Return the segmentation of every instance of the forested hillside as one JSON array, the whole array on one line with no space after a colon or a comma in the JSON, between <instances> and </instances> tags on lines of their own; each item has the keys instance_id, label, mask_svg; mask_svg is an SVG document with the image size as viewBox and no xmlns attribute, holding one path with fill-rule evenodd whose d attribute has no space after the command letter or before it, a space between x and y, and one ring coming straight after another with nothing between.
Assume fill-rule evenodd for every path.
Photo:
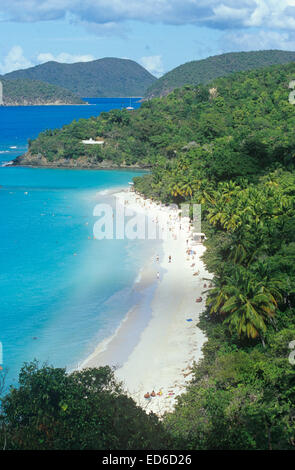
<instances>
[{"instance_id":1,"label":"forested hillside","mask_svg":"<svg viewBox=\"0 0 295 470\"><path fill-rule=\"evenodd\" d=\"M33 80L39 80L68 89L80 97L139 97L143 96L146 90L156 79L156 78L140 65L132 60L112 58L106 58L88 62L82 62L71 64L65 64L52 61L23 70L19 70L9 73L4 76L5 79L14 79L25 78Z\"/></svg>"},{"instance_id":2,"label":"forested hillside","mask_svg":"<svg viewBox=\"0 0 295 470\"><path fill-rule=\"evenodd\" d=\"M36 105L59 104L86 104L78 96L68 90L55 85L51 85L47 83L36 80L22 79L15 79L5 80L1 79L3 86L3 101L4 105Z\"/></svg>"},{"instance_id":3,"label":"forested hillside","mask_svg":"<svg viewBox=\"0 0 295 470\"><path fill-rule=\"evenodd\" d=\"M279 163L289 165L293 157L292 150L294 146L294 108L288 102L289 91L288 84L295 75L295 63L283 66L275 66L261 70L236 74L231 77L218 79L206 86L188 86L172 93L164 99L156 99L143 103L140 109L135 111L115 110L87 120L83 119L65 126L61 129L49 130L40 134L36 140L30 142L28 154L20 158L20 162L29 164L31 159L44 157L46 164L76 164L83 156L94 166L105 160L117 165L168 166L172 173L175 166L180 164L181 160L190 158L194 173L201 172L211 179L222 180L237 176L256 175L265 171L266 167ZM104 139L104 146L86 146L82 144L81 139L100 137ZM155 195L164 199L171 199L169 187L165 184L154 191ZM188 176L188 180L195 181Z\"/></svg>"},{"instance_id":4,"label":"forested hillside","mask_svg":"<svg viewBox=\"0 0 295 470\"><path fill-rule=\"evenodd\" d=\"M75 161L84 151L80 144L80 138L101 136L106 140L95 155L86 156L98 162L108 158L117 163L149 165L152 172L134 180L136 190L147 196L165 203L191 202L202 205L202 229L207 235L205 261L208 270L214 274L213 287L208 291L207 306L199 324L209 339L203 348L204 357L194 369L192 381L186 393L179 398L175 411L164 417L156 446L177 449L295 449L295 368L292 350L295 334L295 182L294 166L295 146L295 107L289 101L289 82L295 78L295 63L218 78L208 86L189 86L179 89L162 99L154 99L144 103L140 109L129 114L127 110L104 113L97 118L75 122L61 130L47 131L30 143L29 156L41 154L51 163L61 158ZM6 428L10 433L10 447L26 448L21 439L13 441L15 423L20 437L25 425L16 418L21 415L22 396L14 393L6 401ZM157 434L157 422L150 422L147 414L138 431L138 448L151 445L145 434L147 428ZM33 368L25 377L28 395L38 374ZM57 423L67 422L67 417L56 404ZM49 436L55 436L55 426L51 424ZM120 443L118 427L115 433ZM41 438L48 440L44 431Z\"/></svg>"},{"instance_id":5,"label":"forested hillside","mask_svg":"<svg viewBox=\"0 0 295 470\"><path fill-rule=\"evenodd\" d=\"M205 84L218 77L222 77L240 71L245 71L278 64L285 64L295 60L295 52L282 51L278 50L266 50L262 51L228 53L210 57L203 60L192 61L179 66L165 74L149 87L145 95L148 98L157 97L166 95L174 89L179 88L187 84L192 85Z\"/></svg>"}]
</instances>

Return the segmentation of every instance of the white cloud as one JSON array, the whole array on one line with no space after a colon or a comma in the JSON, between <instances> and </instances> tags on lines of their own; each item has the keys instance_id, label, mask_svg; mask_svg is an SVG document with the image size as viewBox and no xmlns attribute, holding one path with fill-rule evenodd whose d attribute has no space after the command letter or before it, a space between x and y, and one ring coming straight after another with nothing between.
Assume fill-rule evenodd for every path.
<instances>
[{"instance_id":1,"label":"white cloud","mask_svg":"<svg viewBox=\"0 0 295 470\"><path fill-rule=\"evenodd\" d=\"M63 63L67 63L86 62L90 61L95 60L95 57L89 54L81 55L75 55L64 52L54 55L48 52L46 53L39 53L37 57L31 60L27 59L24 54L23 49L19 45L15 45L10 49L8 53L3 59L0 63L0 75L8 73L16 70L29 68L38 64L50 61L55 61Z\"/></svg>"},{"instance_id":2,"label":"white cloud","mask_svg":"<svg viewBox=\"0 0 295 470\"><path fill-rule=\"evenodd\" d=\"M289 32L282 32L259 30L261 31L251 32L239 31L229 32L223 35L221 41L224 47L224 51L235 51L233 50L242 51L240 50L247 51L261 49L259 50L268 49L295 50L295 33Z\"/></svg>"},{"instance_id":3,"label":"white cloud","mask_svg":"<svg viewBox=\"0 0 295 470\"><path fill-rule=\"evenodd\" d=\"M220 20L231 21L242 21L246 17L248 12L247 8L239 8L241 7L237 6L234 8L231 7L223 4L220 4L213 8L213 12L216 18Z\"/></svg>"},{"instance_id":4,"label":"white cloud","mask_svg":"<svg viewBox=\"0 0 295 470\"><path fill-rule=\"evenodd\" d=\"M295 29L295 0L289 0L164 0L34 0L1 0L0 11L0 17L14 21L31 22L55 20L68 17L80 22L86 27L95 30L95 25L105 25L105 28L97 28L97 34L106 34L117 31L116 25L129 20L145 21L152 23L161 22L165 24L193 24L210 26L221 29L245 28L252 27L279 28L286 30Z\"/></svg>"},{"instance_id":5,"label":"white cloud","mask_svg":"<svg viewBox=\"0 0 295 470\"><path fill-rule=\"evenodd\" d=\"M295 10L293 7L295 3L290 0L255 0L256 4L256 8L252 12L249 18L244 21L243 24L244 26L257 27L280 28L286 30L295 28Z\"/></svg>"},{"instance_id":6,"label":"white cloud","mask_svg":"<svg viewBox=\"0 0 295 470\"><path fill-rule=\"evenodd\" d=\"M63 52L59 54L54 56L52 53L40 53L37 57L37 62L40 63L44 63L50 61L54 61L62 63L67 63L86 62L94 60L95 60L95 57L89 54L87 55L75 55Z\"/></svg>"},{"instance_id":7,"label":"white cloud","mask_svg":"<svg viewBox=\"0 0 295 470\"><path fill-rule=\"evenodd\" d=\"M83 26L86 30L100 37L118 36L122 37L126 37L128 32L129 32L130 28L122 24L113 21L107 22L103 24L92 21L81 21L76 18L71 20L74 24Z\"/></svg>"},{"instance_id":8,"label":"white cloud","mask_svg":"<svg viewBox=\"0 0 295 470\"><path fill-rule=\"evenodd\" d=\"M12 47L2 62L0 62L0 73L3 74L19 69L24 69L29 67L33 65L31 61L26 58L23 54L23 49L19 46L17 45Z\"/></svg>"},{"instance_id":9,"label":"white cloud","mask_svg":"<svg viewBox=\"0 0 295 470\"><path fill-rule=\"evenodd\" d=\"M43 21L47 21L59 19L65 16L65 12L69 6L70 2L66 0L20 0L1 0L0 11L6 20L25 22Z\"/></svg>"},{"instance_id":10,"label":"white cloud","mask_svg":"<svg viewBox=\"0 0 295 470\"><path fill-rule=\"evenodd\" d=\"M133 21L179 25L191 24L198 26L204 26L224 31L221 47L223 51L267 49L271 48L280 49L295 50L294 32L295 28L295 0L0 0L0 21L7 19L14 21L31 22L55 20L64 18L75 25L80 25L89 32L101 37L119 36L123 38L127 36ZM41 52L33 64L20 53L18 61L8 56L0 65L0 73L6 71L52 60L69 63L92 60L95 58L89 55L73 55L65 53L55 54L48 52ZM156 76L161 76L164 72L161 56L147 56L140 58L140 63ZM210 45L203 48L202 57L206 56L210 51ZM211 53L218 53L215 48Z\"/></svg>"},{"instance_id":11,"label":"white cloud","mask_svg":"<svg viewBox=\"0 0 295 470\"><path fill-rule=\"evenodd\" d=\"M139 61L141 65L149 71L149 72L157 77L160 77L164 72L162 60L162 56L160 55L156 55L154 56L146 56L142 57Z\"/></svg>"}]
</instances>

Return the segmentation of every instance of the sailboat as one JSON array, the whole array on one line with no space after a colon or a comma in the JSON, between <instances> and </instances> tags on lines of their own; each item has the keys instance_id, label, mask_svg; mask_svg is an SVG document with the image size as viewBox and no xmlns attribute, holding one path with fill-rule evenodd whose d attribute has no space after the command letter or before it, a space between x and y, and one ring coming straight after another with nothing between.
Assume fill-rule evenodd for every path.
<instances>
[{"instance_id":1,"label":"sailboat","mask_svg":"<svg viewBox=\"0 0 295 470\"><path fill-rule=\"evenodd\" d=\"M132 110L135 108L131 106L131 96L130 98L130 103L128 107L125 108L128 110Z\"/></svg>"}]
</instances>

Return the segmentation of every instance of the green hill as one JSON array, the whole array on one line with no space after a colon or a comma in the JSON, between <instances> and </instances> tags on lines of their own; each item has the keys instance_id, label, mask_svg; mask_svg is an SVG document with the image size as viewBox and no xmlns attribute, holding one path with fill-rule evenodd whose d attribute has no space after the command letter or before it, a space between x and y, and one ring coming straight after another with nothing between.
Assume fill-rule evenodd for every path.
<instances>
[{"instance_id":1,"label":"green hill","mask_svg":"<svg viewBox=\"0 0 295 470\"><path fill-rule=\"evenodd\" d=\"M181 87L187 84L191 84L196 85L202 83L207 83L219 76L225 76L234 72L241 71L245 71L277 64L283 64L295 61L295 52L282 51L278 50L267 50L263 51L241 52L233 53L229 53L210 57L206 59L197 61L192 61L179 66L164 75L148 88L145 95L148 98L157 97L165 95L172 91L173 89Z\"/></svg>"},{"instance_id":2,"label":"green hill","mask_svg":"<svg viewBox=\"0 0 295 470\"><path fill-rule=\"evenodd\" d=\"M112 58L106 58L88 62L83 62L72 64L64 64L51 61L28 69L15 71L5 75L5 79L25 78L39 80L66 88L81 97L125 97L134 96L138 97L143 96L146 90L156 79L144 68L132 60Z\"/></svg>"},{"instance_id":3,"label":"green hill","mask_svg":"<svg viewBox=\"0 0 295 470\"><path fill-rule=\"evenodd\" d=\"M78 96L68 90L65 89L58 86L35 80L23 79L1 79L3 87L3 104L8 106L11 105L45 105L52 104L56 105L67 104L86 104Z\"/></svg>"},{"instance_id":4,"label":"green hill","mask_svg":"<svg viewBox=\"0 0 295 470\"><path fill-rule=\"evenodd\" d=\"M240 72L229 77L216 79L209 85L189 86L176 90L163 99L155 99L144 102L139 109L131 112L124 110L116 110L88 120L82 119L64 127L60 130L51 130L41 133L38 138L30 143L28 155L23 159L40 155L44 157L43 163L54 164L78 165L83 156L94 165L99 165L103 161L111 161L118 165L151 165L162 157L170 162L181 155L183 148L204 154L203 161L209 165L211 177L216 166L216 176L224 172L228 175L255 173L267 163L279 158L273 149L281 147L281 157L287 152L284 148L294 142L294 133L295 123L294 110L288 101L288 82L295 77L295 63L282 66L273 66L269 68L247 72ZM261 142L263 149L263 165L252 155L238 159L242 141L252 135ZM84 146L81 139L102 137L106 143L99 146ZM221 156L224 148L229 151L229 165L225 165L225 156L220 160L216 156L217 148ZM202 150L203 145L216 146L214 151ZM285 112L289 116L286 122Z\"/></svg>"}]
</instances>

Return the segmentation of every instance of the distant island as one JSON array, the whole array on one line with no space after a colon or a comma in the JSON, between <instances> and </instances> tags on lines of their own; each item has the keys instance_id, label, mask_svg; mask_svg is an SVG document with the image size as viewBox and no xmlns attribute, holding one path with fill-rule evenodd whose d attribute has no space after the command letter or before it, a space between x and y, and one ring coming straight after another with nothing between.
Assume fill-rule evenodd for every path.
<instances>
[{"instance_id":1,"label":"distant island","mask_svg":"<svg viewBox=\"0 0 295 470\"><path fill-rule=\"evenodd\" d=\"M24 79L4 79L0 78L3 88L3 100L1 104L5 106L53 105L72 105L76 104L80 105L87 103L79 98L79 97L70 91L61 87L36 80Z\"/></svg>"},{"instance_id":2,"label":"distant island","mask_svg":"<svg viewBox=\"0 0 295 470\"><path fill-rule=\"evenodd\" d=\"M145 93L148 87L158 80L139 64L131 60L114 58L104 58L95 61L66 64L52 61L23 70L18 70L4 75L2 79L24 79L37 80L61 87L65 88L80 97L142 97Z\"/></svg>"},{"instance_id":3,"label":"distant island","mask_svg":"<svg viewBox=\"0 0 295 470\"><path fill-rule=\"evenodd\" d=\"M225 76L240 71L245 71L269 66L289 63L295 60L295 52L276 50L264 50L260 51L240 52L228 53L209 57L203 60L191 61L177 67L167 73L160 78L149 87L146 92L145 97L148 98L164 96L176 88L179 88L185 85L192 85L205 84L218 77Z\"/></svg>"}]
</instances>

